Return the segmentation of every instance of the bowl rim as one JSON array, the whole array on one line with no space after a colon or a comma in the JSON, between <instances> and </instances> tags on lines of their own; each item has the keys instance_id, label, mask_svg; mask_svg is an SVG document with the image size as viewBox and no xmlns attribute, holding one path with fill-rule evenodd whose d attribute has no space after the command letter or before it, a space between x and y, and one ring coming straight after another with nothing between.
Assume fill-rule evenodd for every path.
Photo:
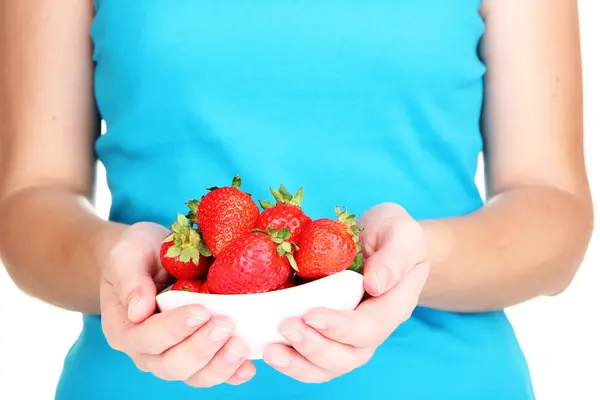
<instances>
[{"instance_id":1,"label":"bowl rim","mask_svg":"<svg viewBox=\"0 0 600 400\"><path fill-rule=\"evenodd\" d=\"M247 299L250 298L274 296L283 292L289 293L295 290L306 290L306 287L313 287L317 284L322 285L328 281L337 278L343 274L346 275L355 274L359 276L361 280L365 280L363 274L352 270L347 269L315 280L301 285L259 293L235 294L226 294L204 293L181 291L175 291L171 290L172 284L156 295L156 298L163 297L171 292L178 292L183 293L187 296L202 297L207 297L232 298L239 299L243 298Z\"/></svg>"}]
</instances>

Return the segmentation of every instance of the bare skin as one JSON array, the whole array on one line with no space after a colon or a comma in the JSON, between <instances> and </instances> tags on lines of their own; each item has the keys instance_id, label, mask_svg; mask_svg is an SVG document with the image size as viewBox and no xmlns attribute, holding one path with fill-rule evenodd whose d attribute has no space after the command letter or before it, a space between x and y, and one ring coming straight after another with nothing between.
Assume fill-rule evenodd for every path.
<instances>
[{"instance_id":1,"label":"bare skin","mask_svg":"<svg viewBox=\"0 0 600 400\"><path fill-rule=\"evenodd\" d=\"M445 310L470 312L501 309L535 297L559 294L569 286L584 256L592 231L592 206L583 157L581 73L576 2L556 0L485 0L481 12L487 26L482 51L487 65L484 132L486 171L490 201L480 210L464 217L416 222L399 205L385 204L374 207L360 222L371 225L364 287L375 297L348 315L316 309L304 318L283 322L282 334L302 333L292 348L272 346L265 355L265 361L298 380L316 382L329 380L366 362L376 347L409 315L417 304ZM227 336L234 328L227 318L207 315L203 308L186 308L152 316L156 286L164 276L155 263L154 251L165 228L147 222L129 227L97 218L90 204L94 163L92 148L99 128L92 90L93 73L88 32L93 15L92 1L6 0L0 3L0 253L5 266L17 285L27 293L62 308L103 315L103 328L111 346L129 355L139 367L165 379L183 380L194 386L209 386L223 382L241 384L253 376L255 367L245 359L245 344ZM216 343L210 339L214 329L226 334ZM336 357L318 358L328 352ZM416 240L408 247L407 236ZM327 321L325 329L318 322Z\"/></svg>"}]
</instances>

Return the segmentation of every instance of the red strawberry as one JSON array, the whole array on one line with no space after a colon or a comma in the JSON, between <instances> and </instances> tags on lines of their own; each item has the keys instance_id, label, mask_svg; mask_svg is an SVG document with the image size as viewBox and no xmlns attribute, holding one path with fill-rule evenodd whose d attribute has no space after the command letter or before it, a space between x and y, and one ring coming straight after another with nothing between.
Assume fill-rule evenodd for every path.
<instances>
[{"instance_id":1,"label":"red strawberry","mask_svg":"<svg viewBox=\"0 0 600 400\"><path fill-rule=\"evenodd\" d=\"M224 249L245 233L250 232L254 226L260 212L257 206L252 199L249 194L239 189L242 180L236 174L231 186L219 188L209 188L209 193L202 197L200 201L192 200L186 203L190 209L190 214L194 219L209 250L215 258L220 256Z\"/></svg>"},{"instance_id":2,"label":"red strawberry","mask_svg":"<svg viewBox=\"0 0 600 400\"><path fill-rule=\"evenodd\" d=\"M202 293L205 285L202 280L194 280L180 279L172 286L172 290L176 290L185 291L191 292Z\"/></svg>"},{"instance_id":3,"label":"red strawberry","mask_svg":"<svg viewBox=\"0 0 600 400\"><path fill-rule=\"evenodd\" d=\"M288 280L283 284L284 285L280 287L281 291L283 289L294 287L294 285L293 281L289 280Z\"/></svg>"},{"instance_id":4,"label":"red strawberry","mask_svg":"<svg viewBox=\"0 0 600 400\"><path fill-rule=\"evenodd\" d=\"M211 262L210 253L206 247L202 242L200 236L196 230L190 226L188 219L182 214L178 214L178 218L177 222L173 223L170 228L173 231L166 237L161 246L159 254L162 266L169 274L178 279L197 279L205 276L209 267Z\"/></svg>"},{"instance_id":5,"label":"red strawberry","mask_svg":"<svg viewBox=\"0 0 600 400\"><path fill-rule=\"evenodd\" d=\"M360 230L356 225L356 216L343 211L336 207L337 220L325 219L319 219L307 224L301 233L298 244L299 249L295 254L295 259L297 263L297 275L304 278L319 278L351 268L358 268L361 259L358 254L359 248L359 234ZM353 264L356 259L357 265Z\"/></svg>"},{"instance_id":6,"label":"red strawberry","mask_svg":"<svg viewBox=\"0 0 600 400\"><path fill-rule=\"evenodd\" d=\"M301 207L301 205L304 195L301 187L293 197L282 184L280 185L279 191L275 191L272 187L270 190L276 200L275 204L260 200L259 203L264 210L259 216L255 226L258 229L265 230L269 227L279 230L286 227L292 234L289 240L292 243L297 243L300 232L305 225L311 221L311 218L305 214Z\"/></svg>"},{"instance_id":7,"label":"red strawberry","mask_svg":"<svg viewBox=\"0 0 600 400\"><path fill-rule=\"evenodd\" d=\"M208 284L204 283L201 289L201 293L208 294L210 294L210 292L208 288Z\"/></svg>"},{"instance_id":8,"label":"red strawberry","mask_svg":"<svg viewBox=\"0 0 600 400\"><path fill-rule=\"evenodd\" d=\"M258 293L271 291L281 288L288 279L291 272L290 263L295 264L291 255L292 244L286 241L292 235L286 228L279 231L270 228L268 232L254 231L245 234L227 248L215 261L210 268L206 282L211 293L218 294L237 294Z\"/></svg>"}]
</instances>

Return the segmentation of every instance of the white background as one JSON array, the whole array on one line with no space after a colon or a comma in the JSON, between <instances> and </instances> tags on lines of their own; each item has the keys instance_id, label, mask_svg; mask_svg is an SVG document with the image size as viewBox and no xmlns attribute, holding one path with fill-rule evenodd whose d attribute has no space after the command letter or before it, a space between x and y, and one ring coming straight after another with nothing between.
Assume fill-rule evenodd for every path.
<instances>
[{"instance_id":1,"label":"white background","mask_svg":"<svg viewBox=\"0 0 600 400\"><path fill-rule=\"evenodd\" d=\"M538 299L508 310L529 362L538 400L600 400L600 330L598 325L600 298L600 240L597 233L592 241L586 260L572 286L563 294L554 298ZM3 268L0 268L0 399L5 400L32 398L38 400L52 399L65 354L78 335L81 324L79 314L66 312L25 296L11 283ZM596 38L600 37L600 4L595 0L580 0L585 89L586 115L585 125L586 131L587 160L594 198L600 200L600 156L593 150L600 150L600 47ZM107 216L110 200L103 176L104 170L100 167L98 208L101 215ZM596 231L600 230L600 218L596 219Z\"/></svg>"}]
</instances>

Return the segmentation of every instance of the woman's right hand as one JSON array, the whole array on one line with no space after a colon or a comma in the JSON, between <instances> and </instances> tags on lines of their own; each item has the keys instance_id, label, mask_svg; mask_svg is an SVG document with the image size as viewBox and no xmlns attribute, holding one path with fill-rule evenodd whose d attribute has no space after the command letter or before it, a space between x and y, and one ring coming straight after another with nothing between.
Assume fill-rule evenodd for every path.
<instances>
[{"instance_id":1,"label":"woman's right hand","mask_svg":"<svg viewBox=\"0 0 600 400\"><path fill-rule=\"evenodd\" d=\"M126 229L123 235L113 248L103 269L100 290L102 326L106 339L111 347L128 355L141 371L150 372L162 379L183 381L194 387L209 387L225 382L236 385L246 382L255 375L255 367L247 358L249 350L247 344L238 337L231 337L235 324L226 316L211 316L204 307L197 305L184 306L165 313L155 313L156 305L155 298L157 291L167 286L168 275L159 262L157 251L169 231L155 223L137 223Z\"/></svg>"}]
</instances>

